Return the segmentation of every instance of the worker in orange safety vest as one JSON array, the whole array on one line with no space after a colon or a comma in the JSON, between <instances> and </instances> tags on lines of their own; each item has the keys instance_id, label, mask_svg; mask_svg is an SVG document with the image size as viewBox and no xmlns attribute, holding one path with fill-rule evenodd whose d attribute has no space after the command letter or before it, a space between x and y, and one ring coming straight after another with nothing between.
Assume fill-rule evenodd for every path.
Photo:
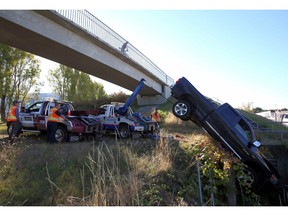
<instances>
[{"instance_id":1,"label":"worker in orange safety vest","mask_svg":"<svg viewBox=\"0 0 288 216\"><path fill-rule=\"evenodd\" d=\"M11 144L13 144L15 139L15 137L19 137L20 132L21 134L22 124L19 115L19 102L18 100L14 100L13 102L13 106L10 109L7 118L7 124L8 128L11 124L12 127L12 131L9 134L9 139Z\"/></svg>"},{"instance_id":2,"label":"worker in orange safety vest","mask_svg":"<svg viewBox=\"0 0 288 216\"><path fill-rule=\"evenodd\" d=\"M57 142L56 137L55 137L58 125L58 122L63 121L63 118L57 114L57 110L58 111L60 107L59 103L56 103L55 101L55 107L51 109L50 113L48 117L47 128L47 141L51 143L52 144L56 142Z\"/></svg>"},{"instance_id":3,"label":"worker in orange safety vest","mask_svg":"<svg viewBox=\"0 0 288 216\"><path fill-rule=\"evenodd\" d=\"M151 116L152 120L156 121L158 124L159 124L161 120L161 116L157 108L156 108L154 112L153 112Z\"/></svg>"}]
</instances>

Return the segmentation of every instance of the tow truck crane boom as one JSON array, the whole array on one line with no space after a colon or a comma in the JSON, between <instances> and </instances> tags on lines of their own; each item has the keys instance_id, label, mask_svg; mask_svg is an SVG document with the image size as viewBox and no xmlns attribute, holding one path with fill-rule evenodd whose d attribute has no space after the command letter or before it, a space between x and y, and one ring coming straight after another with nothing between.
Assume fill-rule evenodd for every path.
<instances>
[{"instance_id":1,"label":"tow truck crane boom","mask_svg":"<svg viewBox=\"0 0 288 216\"><path fill-rule=\"evenodd\" d=\"M125 104L117 109L117 113L120 115L126 115L128 111L129 107L135 99L137 95L143 87L144 86L144 82L146 81L143 77L139 82L138 84L131 95L126 101Z\"/></svg>"}]
</instances>

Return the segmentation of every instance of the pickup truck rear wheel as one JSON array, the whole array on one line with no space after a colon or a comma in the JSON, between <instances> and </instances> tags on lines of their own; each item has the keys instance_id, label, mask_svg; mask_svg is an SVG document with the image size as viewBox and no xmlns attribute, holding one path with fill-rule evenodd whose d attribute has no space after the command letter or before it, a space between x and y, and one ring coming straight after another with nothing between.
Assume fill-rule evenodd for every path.
<instances>
[{"instance_id":1,"label":"pickup truck rear wheel","mask_svg":"<svg viewBox=\"0 0 288 216\"><path fill-rule=\"evenodd\" d=\"M55 138L57 142L61 143L62 142L66 142L68 138L68 134L67 130L64 126L60 125L59 125L55 134Z\"/></svg>"},{"instance_id":2,"label":"pickup truck rear wheel","mask_svg":"<svg viewBox=\"0 0 288 216\"><path fill-rule=\"evenodd\" d=\"M126 138L130 137L130 133L129 126L127 125L120 125L119 130L119 134L122 139L128 139Z\"/></svg>"},{"instance_id":3,"label":"pickup truck rear wheel","mask_svg":"<svg viewBox=\"0 0 288 216\"><path fill-rule=\"evenodd\" d=\"M261 180L264 180L265 178L263 173L257 169L253 167L246 167L243 171L239 171L236 175L238 181L240 185L245 186L247 186L253 189L256 193L261 192L262 187Z\"/></svg>"},{"instance_id":4,"label":"pickup truck rear wheel","mask_svg":"<svg viewBox=\"0 0 288 216\"><path fill-rule=\"evenodd\" d=\"M183 100L182 100L175 102L172 107L172 111L173 113L176 117L181 119L185 121L185 120L189 120L189 116L191 109L189 103Z\"/></svg>"}]
</instances>

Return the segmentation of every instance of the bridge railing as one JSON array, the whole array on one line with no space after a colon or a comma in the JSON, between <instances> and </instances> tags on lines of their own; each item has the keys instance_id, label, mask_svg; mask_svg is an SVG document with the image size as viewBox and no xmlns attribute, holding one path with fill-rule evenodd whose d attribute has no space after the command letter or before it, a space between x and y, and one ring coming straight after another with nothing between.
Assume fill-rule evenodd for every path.
<instances>
[{"instance_id":1,"label":"bridge railing","mask_svg":"<svg viewBox=\"0 0 288 216\"><path fill-rule=\"evenodd\" d=\"M156 65L130 43L124 44L128 41L122 37L101 21L92 14L86 10L56 10L54 11L76 24L94 36L98 39L108 44L143 67L159 79L164 82L169 86L174 83L173 79L166 74Z\"/></svg>"}]
</instances>

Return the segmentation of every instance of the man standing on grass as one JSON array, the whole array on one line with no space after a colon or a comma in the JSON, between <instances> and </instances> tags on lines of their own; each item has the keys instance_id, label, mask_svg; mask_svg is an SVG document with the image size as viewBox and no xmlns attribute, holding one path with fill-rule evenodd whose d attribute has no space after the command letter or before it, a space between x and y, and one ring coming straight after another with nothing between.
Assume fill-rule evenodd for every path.
<instances>
[{"instance_id":1,"label":"man standing on grass","mask_svg":"<svg viewBox=\"0 0 288 216\"><path fill-rule=\"evenodd\" d=\"M18 100L14 100L13 103L13 105L10 110L8 114L7 121L7 126L10 125L12 125L12 133L9 133L9 135L10 143L13 144L15 140L15 136L16 137L18 138L22 128L22 124L19 117L19 102Z\"/></svg>"},{"instance_id":2,"label":"man standing on grass","mask_svg":"<svg viewBox=\"0 0 288 216\"><path fill-rule=\"evenodd\" d=\"M60 116L58 114L57 116L57 111L58 111L60 106L59 103L55 102L55 107L51 109L50 113L48 117L47 128L47 141L51 143L52 144L56 142L57 141L55 137Z\"/></svg>"},{"instance_id":3,"label":"man standing on grass","mask_svg":"<svg viewBox=\"0 0 288 216\"><path fill-rule=\"evenodd\" d=\"M56 134L58 127L58 123L64 121L64 119L66 119L65 115L69 114L69 110L68 110L67 106L63 105L61 108L59 102L55 102L55 107L51 109L50 113L48 117L47 128L47 141L51 143L50 144L57 142L56 138Z\"/></svg>"},{"instance_id":4,"label":"man standing on grass","mask_svg":"<svg viewBox=\"0 0 288 216\"><path fill-rule=\"evenodd\" d=\"M157 108L155 108L155 110L152 114L151 116L152 120L156 121L158 124L159 125L160 125L161 117L161 116Z\"/></svg>"}]
</instances>

